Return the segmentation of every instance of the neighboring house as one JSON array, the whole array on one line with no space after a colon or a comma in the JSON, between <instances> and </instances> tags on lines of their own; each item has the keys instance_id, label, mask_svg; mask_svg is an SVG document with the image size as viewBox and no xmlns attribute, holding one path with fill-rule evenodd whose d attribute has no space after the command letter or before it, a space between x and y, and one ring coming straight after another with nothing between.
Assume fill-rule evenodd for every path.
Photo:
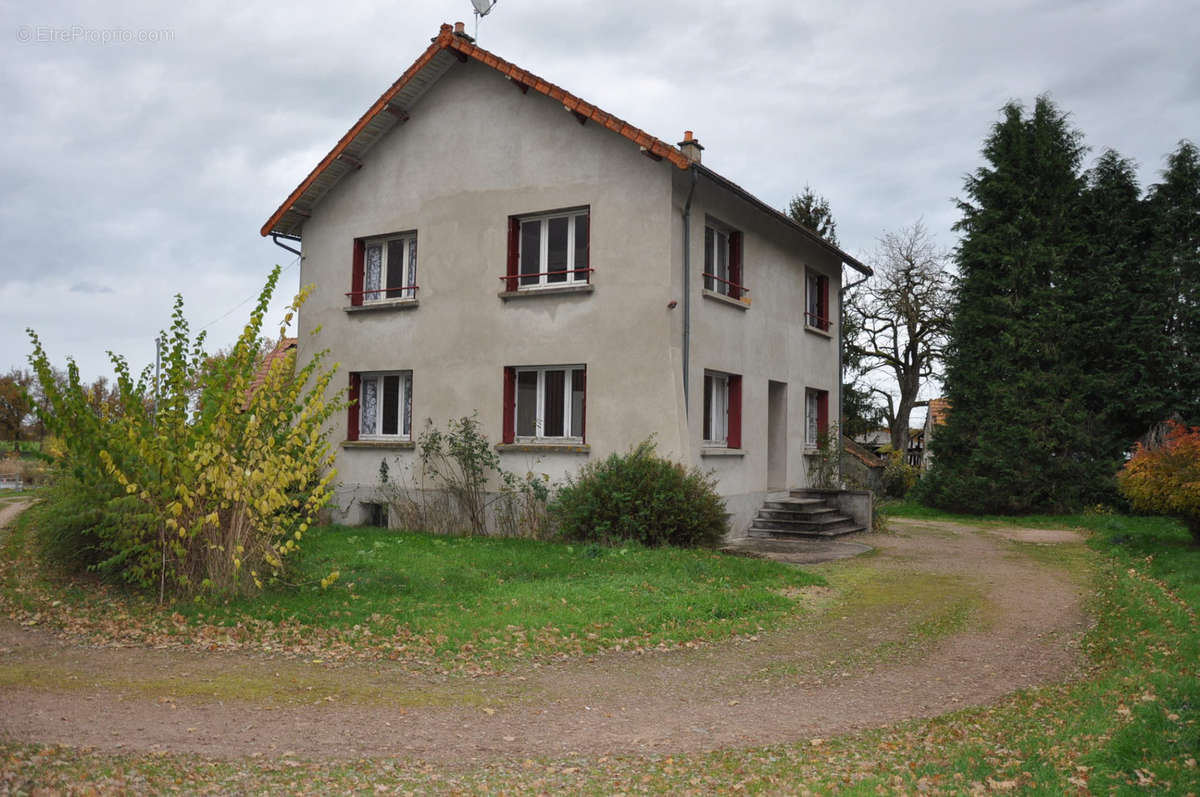
<instances>
[{"instance_id":1,"label":"neighboring house","mask_svg":"<svg viewBox=\"0 0 1200 797\"><path fill-rule=\"evenodd\" d=\"M928 469L932 463L933 455L930 449L930 443L934 437L936 429L946 423L950 409L949 399L937 398L929 401L927 414L923 432L924 438L923 455L921 463L922 467Z\"/></svg>"},{"instance_id":2,"label":"neighboring house","mask_svg":"<svg viewBox=\"0 0 1200 797\"><path fill-rule=\"evenodd\" d=\"M867 449L872 453L879 457L881 451L886 447L890 447L891 441L890 430L886 427L881 427L859 435L854 438L855 442Z\"/></svg>"},{"instance_id":3,"label":"neighboring house","mask_svg":"<svg viewBox=\"0 0 1200 797\"><path fill-rule=\"evenodd\" d=\"M876 494L883 493L883 472L887 463L871 450L848 437L842 436L841 474L843 479L852 488L870 490Z\"/></svg>"},{"instance_id":4,"label":"neighboring house","mask_svg":"<svg viewBox=\"0 0 1200 797\"><path fill-rule=\"evenodd\" d=\"M837 306L843 263L868 274L869 268L701 164L701 145L689 131L675 147L475 45L459 26L445 26L417 61L376 101L266 222L262 234L302 239L301 283L316 285L300 316L299 357L329 347L356 404L330 430L338 452L338 506L371 498L382 458L412 461L414 442L428 417L438 424L475 412L509 470L546 472L556 479L653 435L662 455L714 471L736 535L744 532L768 492L806 485L806 461L839 405Z\"/></svg>"}]
</instances>

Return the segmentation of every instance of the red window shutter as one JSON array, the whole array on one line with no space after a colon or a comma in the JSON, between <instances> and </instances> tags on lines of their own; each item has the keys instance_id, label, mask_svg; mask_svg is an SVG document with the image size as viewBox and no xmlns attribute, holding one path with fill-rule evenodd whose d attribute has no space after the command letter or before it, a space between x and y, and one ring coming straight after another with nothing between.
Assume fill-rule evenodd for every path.
<instances>
[{"instance_id":1,"label":"red window shutter","mask_svg":"<svg viewBox=\"0 0 1200 797\"><path fill-rule=\"evenodd\" d=\"M821 319L820 324L823 330L828 330L830 326L829 307L829 280L827 276L819 276L820 294L820 313Z\"/></svg>"},{"instance_id":2,"label":"red window shutter","mask_svg":"<svg viewBox=\"0 0 1200 797\"><path fill-rule=\"evenodd\" d=\"M818 400L817 415L819 437L823 437L827 435L829 430L828 425L828 401L829 395L828 391L819 391L817 396Z\"/></svg>"},{"instance_id":3,"label":"red window shutter","mask_svg":"<svg viewBox=\"0 0 1200 797\"><path fill-rule=\"evenodd\" d=\"M362 304L362 294L364 282L364 260L365 246L363 241L355 239L353 247L351 298L351 305L357 306Z\"/></svg>"},{"instance_id":4,"label":"red window shutter","mask_svg":"<svg viewBox=\"0 0 1200 797\"><path fill-rule=\"evenodd\" d=\"M502 443L512 443L515 439L515 408L516 370L512 367L504 367L503 397Z\"/></svg>"},{"instance_id":5,"label":"red window shutter","mask_svg":"<svg viewBox=\"0 0 1200 797\"><path fill-rule=\"evenodd\" d=\"M353 441L359 439L359 420L360 416L358 403L360 392L360 375L352 372L349 376L347 431L347 440Z\"/></svg>"},{"instance_id":6,"label":"red window shutter","mask_svg":"<svg viewBox=\"0 0 1200 797\"><path fill-rule=\"evenodd\" d=\"M742 295L742 232L734 231L729 234L729 279L731 284L725 287L725 291L729 296L740 299Z\"/></svg>"},{"instance_id":7,"label":"red window shutter","mask_svg":"<svg viewBox=\"0 0 1200 797\"><path fill-rule=\"evenodd\" d=\"M742 377L738 375L729 375L728 380L728 410L727 447L733 449L740 449L742 445L741 425L742 421Z\"/></svg>"},{"instance_id":8,"label":"red window shutter","mask_svg":"<svg viewBox=\"0 0 1200 797\"><path fill-rule=\"evenodd\" d=\"M582 407L583 415L581 419L581 437L584 444L587 442L586 431L587 403L587 385L586 376L587 372L585 367L582 371L581 380L584 394Z\"/></svg>"},{"instance_id":9,"label":"red window shutter","mask_svg":"<svg viewBox=\"0 0 1200 797\"><path fill-rule=\"evenodd\" d=\"M516 217L510 217L509 221L507 266L506 275L510 278L506 280L506 291L517 291L518 285L520 237L520 220Z\"/></svg>"}]
</instances>

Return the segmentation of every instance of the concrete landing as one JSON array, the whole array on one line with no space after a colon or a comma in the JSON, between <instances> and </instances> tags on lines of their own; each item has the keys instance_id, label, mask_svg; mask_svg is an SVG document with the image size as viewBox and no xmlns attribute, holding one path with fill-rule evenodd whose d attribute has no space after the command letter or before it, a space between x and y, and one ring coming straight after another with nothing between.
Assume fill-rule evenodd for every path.
<instances>
[{"instance_id":1,"label":"concrete landing","mask_svg":"<svg viewBox=\"0 0 1200 797\"><path fill-rule=\"evenodd\" d=\"M735 540L724 545L720 550L727 553L758 558L763 558L790 564L815 564L853 557L874 550L871 546L862 543L845 540L805 539L780 539L747 537Z\"/></svg>"}]
</instances>

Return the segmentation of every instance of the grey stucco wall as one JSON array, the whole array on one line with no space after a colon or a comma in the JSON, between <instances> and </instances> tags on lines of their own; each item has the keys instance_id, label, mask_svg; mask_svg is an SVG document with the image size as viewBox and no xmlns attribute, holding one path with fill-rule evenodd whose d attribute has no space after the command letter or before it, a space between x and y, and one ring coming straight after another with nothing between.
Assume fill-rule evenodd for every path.
<instances>
[{"instance_id":1,"label":"grey stucco wall","mask_svg":"<svg viewBox=\"0 0 1200 797\"><path fill-rule=\"evenodd\" d=\"M767 380L787 383L787 486L805 486L804 388L830 390L830 418L837 417L837 335L823 336L804 328L804 267L818 268L831 278L831 316L836 319L840 267L833 257L756 208L700 179L691 208L692 280L682 285L682 210L689 175L666 162L651 162L633 143L594 124L581 125L556 102L533 92L524 95L493 70L473 62L453 67L412 110L410 119L379 142L365 157L363 168L343 179L319 204L303 229L302 283L316 286L300 315L300 358L327 347L340 367L336 388L347 384L346 372L412 370L414 437L428 418L443 427L448 419L478 412L481 427L494 443L501 439L504 366L587 365L587 453L515 452L501 455L505 469L546 473L555 479L654 434L662 454L714 471L730 509L732 534L742 535L767 492ZM592 292L502 301L509 216L577 206L589 207ZM415 309L347 312L354 239L417 230L419 303ZM702 386L705 368L743 374L743 455L708 456L701 445ZM746 311L702 295L705 215L744 231L744 269L752 301ZM336 417L329 437L338 450L339 506L370 497L382 458L393 468L413 462L414 452L397 446L345 447L346 417ZM692 320L690 408L685 408L682 375L683 290L691 292Z\"/></svg>"}]
</instances>

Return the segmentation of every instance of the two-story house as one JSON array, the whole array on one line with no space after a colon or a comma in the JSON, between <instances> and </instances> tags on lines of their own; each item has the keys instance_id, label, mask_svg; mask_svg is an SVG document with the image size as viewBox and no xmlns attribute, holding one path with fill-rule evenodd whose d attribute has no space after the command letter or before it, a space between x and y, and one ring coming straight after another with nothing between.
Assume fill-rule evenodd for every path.
<instances>
[{"instance_id":1,"label":"two-story house","mask_svg":"<svg viewBox=\"0 0 1200 797\"><path fill-rule=\"evenodd\" d=\"M663 455L716 472L735 535L744 531L768 492L806 484L806 461L839 407L839 290L843 263L868 274L864 265L701 164L701 145L689 131L675 147L475 45L459 26L443 25L432 44L353 126L265 223L261 234L302 240L301 282L316 287L300 316L299 358L314 347L328 348L346 372L354 405L330 430L337 451L338 505L370 499L382 456L408 458L426 417L439 423L475 412L509 470L545 472L556 478L653 435Z\"/></svg>"}]
</instances>

